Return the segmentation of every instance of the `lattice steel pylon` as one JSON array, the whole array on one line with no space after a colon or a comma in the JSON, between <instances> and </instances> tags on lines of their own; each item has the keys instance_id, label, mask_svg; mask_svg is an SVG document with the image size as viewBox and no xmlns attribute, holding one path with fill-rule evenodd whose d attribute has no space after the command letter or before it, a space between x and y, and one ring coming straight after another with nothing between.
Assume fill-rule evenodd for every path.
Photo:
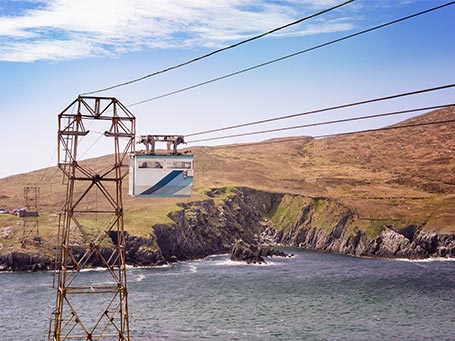
<instances>
[{"instance_id":1,"label":"lattice steel pylon","mask_svg":"<svg viewBox=\"0 0 455 341\"><path fill-rule=\"evenodd\" d=\"M49 328L48 340L130 340L129 331L125 253L125 238L123 220L122 183L128 172L129 153L134 152L135 138L135 118L126 107L114 98L108 97L88 97L80 96L59 114L58 149L58 165L66 178L67 192L60 223L57 242L59 250L56 264L58 279L56 304ZM101 137L113 144L114 154L100 158L89 166L80 160L83 145L89 143L89 149L99 142ZM96 281L90 280L91 276L80 276L81 271L96 266L104 266L106 271L97 272ZM98 125L103 132L93 141L89 140L92 135L86 126L91 128ZM90 198L96 193L98 199L96 204ZM73 113L70 109L74 104L78 109Z\"/></svg>"},{"instance_id":2,"label":"lattice steel pylon","mask_svg":"<svg viewBox=\"0 0 455 341\"><path fill-rule=\"evenodd\" d=\"M25 247L26 243L31 240L41 243L41 240L39 234L39 203L38 203L40 191L40 187L35 184L27 184L24 188L25 211L20 211L19 214L23 219L23 226L22 247Z\"/></svg>"}]
</instances>

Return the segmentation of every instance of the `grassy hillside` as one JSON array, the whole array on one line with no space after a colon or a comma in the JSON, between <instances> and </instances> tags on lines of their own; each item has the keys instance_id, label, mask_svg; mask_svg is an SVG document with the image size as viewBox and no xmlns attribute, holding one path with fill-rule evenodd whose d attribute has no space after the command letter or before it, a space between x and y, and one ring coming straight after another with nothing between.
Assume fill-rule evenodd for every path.
<instances>
[{"instance_id":1,"label":"grassy hillside","mask_svg":"<svg viewBox=\"0 0 455 341\"><path fill-rule=\"evenodd\" d=\"M126 211L125 222L126 229L132 234L147 236L153 224L169 222L168 213L179 209L176 202L206 199L205 191L213 187L246 186L262 190L304 195L316 197L320 196L336 198L347 206L352 207L372 230L378 223L399 226L411 223L426 223L426 228L439 232L455 232L455 128L453 124L447 124L334 137L323 139L302 138L298 140L282 142L278 139L256 144L192 148L195 158L196 172L193 198L184 200L164 199L140 199L129 197L125 186L124 206ZM43 238L52 239L55 234L59 213L65 198L66 188L62 183L62 175L57 166L33 172L0 179L0 208L24 207L23 188L27 183L36 183L41 186L40 205L41 212L40 227ZM4 249L13 243L21 236L22 220L8 215L0 215L0 228L13 227L9 237L0 239ZM436 111L416 117L402 124L449 119L454 118L455 110L451 108ZM104 163L104 157L85 161L95 169ZM87 207L94 205L95 199L92 195L86 202Z\"/></svg>"},{"instance_id":2,"label":"grassy hillside","mask_svg":"<svg viewBox=\"0 0 455 341\"><path fill-rule=\"evenodd\" d=\"M334 137L316 140L309 138L297 141L278 143L266 143L246 146L236 145L195 150L199 176L197 185L203 188L215 185L233 185L240 184L261 189L314 196L335 197L356 209L365 220L389 220L403 223L426 222L429 229L447 232L455 231L455 172L455 128L453 124L446 124ZM451 108L425 114L404 122L402 124L445 120L453 118L455 110Z\"/></svg>"}]
</instances>

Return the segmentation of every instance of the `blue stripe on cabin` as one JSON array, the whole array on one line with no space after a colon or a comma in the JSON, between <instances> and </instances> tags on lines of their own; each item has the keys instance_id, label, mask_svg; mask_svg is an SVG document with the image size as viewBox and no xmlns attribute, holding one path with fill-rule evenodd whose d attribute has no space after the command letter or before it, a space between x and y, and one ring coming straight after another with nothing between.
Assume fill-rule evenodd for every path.
<instances>
[{"instance_id":1,"label":"blue stripe on cabin","mask_svg":"<svg viewBox=\"0 0 455 341\"><path fill-rule=\"evenodd\" d=\"M150 188L140 194L141 195L150 195L162 188L168 184L175 178L180 175L184 171L175 170L173 171L167 175L156 184Z\"/></svg>"},{"instance_id":2,"label":"blue stripe on cabin","mask_svg":"<svg viewBox=\"0 0 455 341\"><path fill-rule=\"evenodd\" d=\"M178 179L178 184L174 185L169 184L151 194L147 195L138 195L141 197L146 197L167 198L171 197L178 198L185 198L191 196L191 186L193 182L193 177L188 177L182 181L183 173L182 176L178 176L176 179ZM181 191L185 190L189 193L182 194ZM172 181L173 184L175 180Z\"/></svg>"},{"instance_id":3,"label":"blue stripe on cabin","mask_svg":"<svg viewBox=\"0 0 455 341\"><path fill-rule=\"evenodd\" d=\"M164 186L162 188L158 189L154 192L153 191L153 195L161 195L163 196L168 195L172 197L175 191L176 192L177 191L180 185L185 179L183 172L180 172L175 178L170 181Z\"/></svg>"}]
</instances>

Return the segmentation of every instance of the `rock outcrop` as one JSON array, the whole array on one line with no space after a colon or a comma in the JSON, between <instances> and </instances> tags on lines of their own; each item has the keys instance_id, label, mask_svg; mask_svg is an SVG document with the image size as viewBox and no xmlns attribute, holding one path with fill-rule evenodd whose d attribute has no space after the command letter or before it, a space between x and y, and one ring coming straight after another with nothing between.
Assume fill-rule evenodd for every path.
<instances>
[{"instance_id":1,"label":"rock outcrop","mask_svg":"<svg viewBox=\"0 0 455 341\"><path fill-rule=\"evenodd\" d=\"M265 257L271 257L275 256L282 257L291 257L292 255L286 253L280 250L273 248L269 245L258 244L254 243L250 244L247 243L242 240L238 240L232 249L230 259L234 261L245 262L248 264L259 264L266 263Z\"/></svg>"},{"instance_id":2,"label":"rock outcrop","mask_svg":"<svg viewBox=\"0 0 455 341\"><path fill-rule=\"evenodd\" d=\"M403 230L395 230L390 227L385 227L381 232L379 236L367 242L360 254L362 256L370 256L394 258L405 258L416 259L427 258L431 256L448 257L455 257L455 239L453 235L440 235L423 230L423 228L412 225ZM410 233L406 231L412 231Z\"/></svg>"},{"instance_id":3,"label":"rock outcrop","mask_svg":"<svg viewBox=\"0 0 455 341\"><path fill-rule=\"evenodd\" d=\"M247 244L242 240L238 240L234 246L231 253L230 259L234 261L238 261L245 262L248 264L259 264L266 263L262 255L262 251L261 246L254 244Z\"/></svg>"},{"instance_id":4,"label":"rock outcrop","mask_svg":"<svg viewBox=\"0 0 455 341\"><path fill-rule=\"evenodd\" d=\"M156 247L156 241L154 237L146 238L135 236L130 235L126 232L125 242L126 240L126 260L127 264L138 266L157 266L166 264L166 261L160 249Z\"/></svg>"},{"instance_id":5,"label":"rock outcrop","mask_svg":"<svg viewBox=\"0 0 455 341\"><path fill-rule=\"evenodd\" d=\"M11 252L7 254L0 255L0 271L42 271L49 270L51 267L50 259L48 257L37 254L29 254L25 252Z\"/></svg>"}]
</instances>

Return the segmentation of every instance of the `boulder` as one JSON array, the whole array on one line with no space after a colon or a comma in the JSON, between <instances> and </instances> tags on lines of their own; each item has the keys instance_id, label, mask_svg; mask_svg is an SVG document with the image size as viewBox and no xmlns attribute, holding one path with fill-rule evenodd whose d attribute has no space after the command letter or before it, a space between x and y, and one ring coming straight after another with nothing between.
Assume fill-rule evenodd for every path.
<instances>
[{"instance_id":1,"label":"boulder","mask_svg":"<svg viewBox=\"0 0 455 341\"><path fill-rule=\"evenodd\" d=\"M233 247L230 259L234 261L243 261L249 264L258 264L267 263L261 255L262 249L256 245L252 244L247 244L242 240L238 240Z\"/></svg>"},{"instance_id":2,"label":"boulder","mask_svg":"<svg viewBox=\"0 0 455 341\"><path fill-rule=\"evenodd\" d=\"M280 250L274 249L270 245L248 244L241 240L237 240L232 250L230 259L234 261L243 261L249 264L259 264L266 263L264 257L271 257L275 256L282 257L290 257L292 256Z\"/></svg>"}]
</instances>

